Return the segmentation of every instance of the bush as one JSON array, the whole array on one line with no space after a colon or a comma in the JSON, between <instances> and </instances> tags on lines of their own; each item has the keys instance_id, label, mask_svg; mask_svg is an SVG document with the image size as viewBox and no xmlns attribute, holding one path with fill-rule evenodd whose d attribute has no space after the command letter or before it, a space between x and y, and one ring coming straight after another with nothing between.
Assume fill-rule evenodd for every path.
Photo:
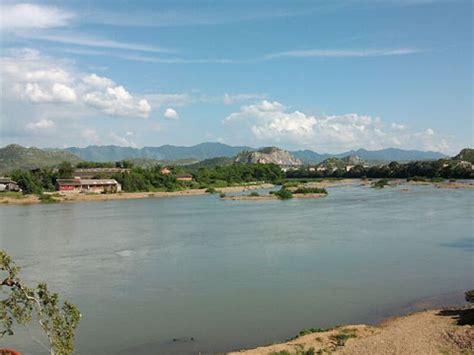
<instances>
[{"instance_id":1,"label":"bush","mask_svg":"<svg viewBox=\"0 0 474 355\"><path fill-rule=\"evenodd\" d=\"M385 186L389 186L389 181L386 179L382 179L372 183L372 187L381 189L385 187Z\"/></svg>"},{"instance_id":2,"label":"bush","mask_svg":"<svg viewBox=\"0 0 474 355\"><path fill-rule=\"evenodd\" d=\"M39 196L39 199L41 203L55 203L60 201L56 199L55 196L54 196L50 194L43 194Z\"/></svg>"},{"instance_id":3,"label":"bush","mask_svg":"<svg viewBox=\"0 0 474 355\"><path fill-rule=\"evenodd\" d=\"M206 189L205 192L208 193L213 194L217 192L217 191L214 187L210 187Z\"/></svg>"},{"instance_id":4,"label":"bush","mask_svg":"<svg viewBox=\"0 0 474 355\"><path fill-rule=\"evenodd\" d=\"M219 197L220 195L220 198L222 198L226 197L226 194L224 193L220 193Z\"/></svg>"},{"instance_id":5,"label":"bush","mask_svg":"<svg viewBox=\"0 0 474 355\"><path fill-rule=\"evenodd\" d=\"M291 191L283 187L280 190L274 193L279 199L284 200L292 199L293 197L293 195Z\"/></svg>"},{"instance_id":6,"label":"bush","mask_svg":"<svg viewBox=\"0 0 474 355\"><path fill-rule=\"evenodd\" d=\"M474 303L474 289L472 290L466 291L465 294L465 300L470 303Z\"/></svg>"},{"instance_id":7,"label":"bush","mask_svg":"<svg viewBox=\"0 0 474 355\"><path fill-rule=\"evenodd\" d=\"M309 187L300 187L293 191L294 194L327 194L327 190L323 188Z\"/></svg>"},{"instance_id":8,"label":"bush","mask_svg":"<svg viewBox=\"0 0 474 355\"><path fill-rule=\"evenodd\" d=\"M249 195L249 196L256 197L260 196L258 192L251 192Z\"/></svg>"}]
</instances>

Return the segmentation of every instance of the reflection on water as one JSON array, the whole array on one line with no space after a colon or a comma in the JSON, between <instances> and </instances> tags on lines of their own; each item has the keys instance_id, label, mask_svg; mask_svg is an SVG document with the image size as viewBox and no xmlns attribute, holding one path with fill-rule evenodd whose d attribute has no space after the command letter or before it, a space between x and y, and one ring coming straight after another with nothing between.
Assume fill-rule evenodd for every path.
<instances>
[{"instance_id":1,"label":"reflection on water","mask_svg":"<svg viewBox=\"0 0 474 355\"><path fill-rule=\"evenodd\" d=\"M397 187L378 190L356 186L331 187L328 198L281 201L224 201L215 196L97 202L73 204L24 206L0 206L0 247L7 250L24 267L23 274L30 281L44 280L79 306L84 315L76 336L79 352L87 355L95 350L101 353L181 353L214 352L254 346L288 338L303 328L376 321L390 310L417 299L472 287L473 190L437 190L429 186L415 186L402 193ZM39 329L19 330L19 334L6 340L5 345L13 346L27 353L42 353L35 339L43 340Z\"/></svg>"}]
</instances>

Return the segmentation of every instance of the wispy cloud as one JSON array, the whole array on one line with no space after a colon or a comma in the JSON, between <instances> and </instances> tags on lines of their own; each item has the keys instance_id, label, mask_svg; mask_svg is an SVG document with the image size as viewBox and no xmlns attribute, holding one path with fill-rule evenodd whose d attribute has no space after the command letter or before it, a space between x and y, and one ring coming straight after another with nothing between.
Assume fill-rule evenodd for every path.
<instances>
[{"instance_id":1,"label":"wispy cloud","mask_svg":"<svg viewBox=\"0 0 474 355\"><path fill-rule=\"evenodd\" d=\"M280 58L299 58L322 57L367 57L390 56L394 56L414 54L425 51L417 48L396 48L394 49L320 49L298 50L279 52L266 55L263 59L268 60Z\"/></svg>"},{"instance_id":2,"label":"wispy cloud","mask_svg":"<svg viewBox=\"0 0 474 355\"><path fill-rule=\"evenodd\" d=\"M137 55L117 55L122 59L139 62L163 64L238 64L255 63L286 58L292 58L296 59L301 58L354 58L373 57L396 56L411 55L426 52L426 50L415 48L395 48L389 49L320 49L296 50L272 53L259 57L247 59L211 58L192 58L168 57L160 57Z\"/></svg>"},{"instance_id":3,"label":"wispy cloud","mask_svg":"<svg viewBox=\"0 0 474 355\"><path fill-rule=\"evenodd\" d=\"M176 50L160 47L159 46L136 43L116 41L104 38L89 36L85 36L74 33L60 34L50 34L24 33L19 35L26 38L58 43L69 44L80 46L127 50L132 51L150 52L161 53L171 53L176 52Z\"/></svg>"}]
</instances>

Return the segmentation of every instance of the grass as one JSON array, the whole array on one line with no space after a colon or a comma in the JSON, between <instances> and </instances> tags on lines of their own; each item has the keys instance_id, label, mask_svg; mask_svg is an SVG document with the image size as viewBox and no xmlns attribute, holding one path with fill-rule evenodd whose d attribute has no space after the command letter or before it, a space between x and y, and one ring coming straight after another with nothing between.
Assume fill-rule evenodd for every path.
<instances>
[{"instance_id":1,"label":"grass","mask_svg":"<svg viewBox=\"0 0 474 355\"><path fill-rule=\"evenodd\" d=\"M343 329L337 334L330 337L335 343L336 346L344 346L347 341L347 340L357 337L356 332L355 330L347 329Z\"/></svg>"},{"instance_id":2,"label":"grass","mask_svg":"<svg viewBox=\"0 0 474 355\"><path fill-rule=\"evenodd\" d=\"M41 203L56 203L60 201L56 198L54 197L58 197L61 195L57 194L43 194L39 196L39 199Z\"/></svg>"},{"instance_id":3,"label":"grass","mask_svg":"<svg viewBox=\"0 0 474 355\"><path fill-rule=\"evenodd\" d=\"M25 198L25 196L20 192L6 191L8 192L0 192L0 197L4 197L8 198L19 199Z\"/></svg>"}]
</instances>

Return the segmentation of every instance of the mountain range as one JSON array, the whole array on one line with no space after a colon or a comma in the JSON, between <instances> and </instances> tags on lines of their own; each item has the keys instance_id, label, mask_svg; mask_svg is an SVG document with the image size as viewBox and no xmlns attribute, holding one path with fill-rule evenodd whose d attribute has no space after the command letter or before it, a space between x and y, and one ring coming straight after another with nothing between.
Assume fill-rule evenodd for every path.
<instances>
[{"instance_id":1,"label":"mountain range","mask_svg":"<svg viewBox=\"0 0 474 355\"><path fill-rule=\"evenodd\" d=\"M188 147L181 146L165 145L158 147L147 147L141 148L123 147L111 145L107 146L90 146L83 148L72 147L63 149L47 149L29 148L14 144L9 145L0 149L0 171L9 171L17 168L28 169L50 166L55 166L64 161L76 163L82 160L100 162L105 162L125 160L159 162L166 164L180 160L179 164L195 162L202 162L204 163L196 163L196 167L204 165L227 162L242 152L246 151L253 152L259 149L245 146L231 146L220 143L202 143L197 145ZM348 156L356 156L365 161L381 162L394 161L427 160L433 160L445 157L442 153L389 148L384 150L371 151L363 149L336 154L321 154L308 150L302 150L290 152L293 157L300 160L304 164L317 164L331 157L342 158Z\"/></svg>"},{"instance_id":2,"label":"mountain range","mask_svg":"<svg viewBox=\"0 0 474 355\"><path fill-rule=\"evenodd\" d=\"M259 149L246 146L231 146L220 143L203 143L188 147L182 146L165 145L157 147L150 147L138 148L114 146L89 146L85 148L70 147L63 150L74 154L84 160L103 162L137 158L142 158L160 160L171 160L194 159L199 161L219 157L233 157L243 151L255 151ZM438 152L413 150L407 150L391 148L381 150L371 151L363 149L353 150L338 154L322 154L309 150L299 150L290 152L295 158L299 159L306 164L317 164L330 157L344 157L350 155L357 155L362 159L368 161L399 161L422 160L433 160L445 157L444 155Z\"/></svg>"}]
</instances>

